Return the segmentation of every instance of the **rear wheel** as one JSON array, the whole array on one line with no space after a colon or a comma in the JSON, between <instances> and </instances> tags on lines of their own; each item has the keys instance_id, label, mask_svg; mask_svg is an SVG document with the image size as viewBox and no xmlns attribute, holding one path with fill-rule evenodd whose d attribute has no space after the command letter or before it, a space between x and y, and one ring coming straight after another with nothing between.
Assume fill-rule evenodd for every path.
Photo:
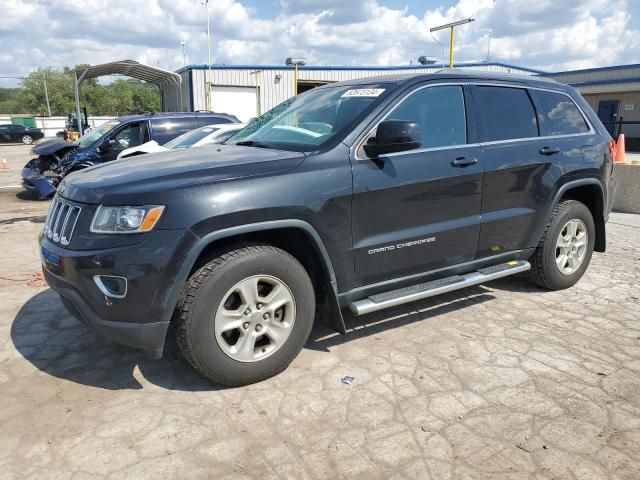
<instances>
[{"instance_id":1,"label":"rear wheel","mask_svg":"<svg viewBox=\"0 0 640 480\"><path fill-rule=\"evenodd\" d=\"M304 267L287 252L266 244L235 249L213 259L191 276L184 289L178 307L177 342L186 359L203 375L219 383L232 386L244 385L266 379L284 370L301 350L309 336L315 315L315 297L312 283Z\"/></svg>"},{"instance_id":2,"label":"rear wheel","mask_svg":"<svg viewBox=\"0 0 640 480\"><path fill-rule=\"evenodd\" d=\"M21 137L21 139L23 144L28 145L32 144L33 142L33 137L30 135L26 134Z\"/></svg>"},{"instance_id":3,"label":"rear wheel","mask_svg":"<svg viewBox=\"0 0 640 480\"><path fill-rule=\"evenodd\" d=\"M538 285L553 290L558 290L570 287L578 282L588 267L593 251L595 240L595 224L590 210L580 202L572 200L568 200L560 203L555 209L539 244L531 260L530 278Z\"/></svg>"}]
</instances>

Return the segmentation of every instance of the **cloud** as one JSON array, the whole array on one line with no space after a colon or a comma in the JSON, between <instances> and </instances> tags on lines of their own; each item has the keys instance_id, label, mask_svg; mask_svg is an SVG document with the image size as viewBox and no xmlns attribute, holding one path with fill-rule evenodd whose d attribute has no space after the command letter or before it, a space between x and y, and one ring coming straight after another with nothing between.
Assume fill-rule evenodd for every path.
<instances>
[{"instance_id":1,"label":"cloud","mask_svg":"<svg viewBox=\"0 0 640 480\"><path fill-rule=\"evenodd\" d=\"M407 64L422 55L443 57L447 55L429 33L429 27L466 17L474 17L475 21L456 30L456 61L475 61L485 59L490 41L492 59L535 68L554 70L640 62L639 2L619 0L578 0L571 2L552 0L458 0L453 6L419 10L415 5L399 8L386 5L387 0L282 0L267 7L257 0L214 0L209 3L214 61L229 64L265 63L282 64L287 56L303 58L311 65L384 65ZM36 68L50 66L58 68L79 63L93 64L128 58L170 69L179 68L183 63L181 41L186 41L187 63L205 63L207 58L206 20L204 7L196 0L86 0L78 5L62 0L2 0L3 20L0 24L0 46L3 75L25 75ZM439 42L448 47L447 31L434 35Z\"/></svg>"}]
</instances>

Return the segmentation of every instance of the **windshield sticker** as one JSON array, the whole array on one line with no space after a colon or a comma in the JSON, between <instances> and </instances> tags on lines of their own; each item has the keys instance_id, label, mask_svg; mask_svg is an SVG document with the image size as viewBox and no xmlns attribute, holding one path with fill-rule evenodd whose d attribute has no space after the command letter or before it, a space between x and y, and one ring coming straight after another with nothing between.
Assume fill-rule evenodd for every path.
<instances>
[{"instance_id":1,"label":"windshield sticker","mask_svg":"<svg viewBox=\"0 0 640 480\"><path fill-rule=\"evenodd\" d=\"M342 95L342 97L377 97L381 95L386 89L374 88L376 89L353 89L349 90Z\"/></svg>"}]
</instances>

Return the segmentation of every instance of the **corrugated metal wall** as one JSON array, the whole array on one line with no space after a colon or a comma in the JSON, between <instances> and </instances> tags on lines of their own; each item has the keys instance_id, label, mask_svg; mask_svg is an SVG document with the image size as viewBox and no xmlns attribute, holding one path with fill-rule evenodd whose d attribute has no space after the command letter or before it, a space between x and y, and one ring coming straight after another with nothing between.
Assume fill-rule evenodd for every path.
<instances>
[{"instance_id":1,"label":"corrugated metal wall","mask_svg":"<svg viewBox=\"0 0 640 480\"><path fill-rule=\"evenodd\" d=\"M285 67L281 69L270 67L237 67L212 67L209 78L209 71L201 68L188 69L180 73L183 78L182 93L182 110L207 110L206 94L207 82L220 86L256 86L256 75L258 79L261 113L265 112L294 95L294 83L295 73L293 68ZM385 68L365 68L307 69L303 68L299 70L299 80L314 82L334 82L382 75L432 73L441 69L441 65L420 68L415 67L391 69ZM511 73L529 75L533 76L534 72L498 65L488 64L485 65L464 66L465 69L503 73ZM165 108L172 110L179 110L179 92L175 90L165 93ZM190 104L189 91L193 91L193 105Z\"/></svg>"}]
</instances>

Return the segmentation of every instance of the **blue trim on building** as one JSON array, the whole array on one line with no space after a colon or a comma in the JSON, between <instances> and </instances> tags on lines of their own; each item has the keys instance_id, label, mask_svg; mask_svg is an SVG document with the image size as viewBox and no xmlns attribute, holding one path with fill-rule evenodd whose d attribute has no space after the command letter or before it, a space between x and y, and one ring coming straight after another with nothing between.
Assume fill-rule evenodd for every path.
<instances>
[{"instance_id":1,"label":"blue trim on building","mask_svg":"<svg viewBox=\"0 0 640 480\"><path fill-rule=\"evenodd\" d=\"M388 66L331 66L309 65L300 66L298 70L316 71L327 70L331 71L350 70L368 71L385 70L391 71L401 69L413 69L418 70L426 68L438 68L441 64L434 64L430 65L410 65ZM293 69L293 66L281 65L260 65L254 64L250 65L244 64L239 65L212 65L210 69L215 70L282 70ZM454 67L459 68L483 66L494 66L515 69L529 72L537 74L548 74L546 72L539 70L498 62L471 62L467 63L454 64ZM180 73L189 70L208 70L207 64L186 65L175 72Z\"/></svg>"},{"instance_id":2,"label":"blue trim on building","mask_svg":"<svg viewBox=\"0 0 640 480\"><path fill-rule=\"evenodd\" d=\"M595 85L612 84L636 83L640 83L640 77L630 77L626 78L607 80L589 81L583 82L569 82L569 84L575 87Z\"/></svg>"},{"instance_id":3,"label":"blue trim on building","mask_svg":"<svg viewBox=\"0 0 640 480\"><path fill-rule=\"evenodd\" d=\"M547 75L551 76L567 74L594 73L593 72L611 71L636 68L640 68L640 64L629 64L627 65L621 65L602 67L597 67L585 69L573 70L563 71L550 73Z\"/></svg>"}]
</instances>

